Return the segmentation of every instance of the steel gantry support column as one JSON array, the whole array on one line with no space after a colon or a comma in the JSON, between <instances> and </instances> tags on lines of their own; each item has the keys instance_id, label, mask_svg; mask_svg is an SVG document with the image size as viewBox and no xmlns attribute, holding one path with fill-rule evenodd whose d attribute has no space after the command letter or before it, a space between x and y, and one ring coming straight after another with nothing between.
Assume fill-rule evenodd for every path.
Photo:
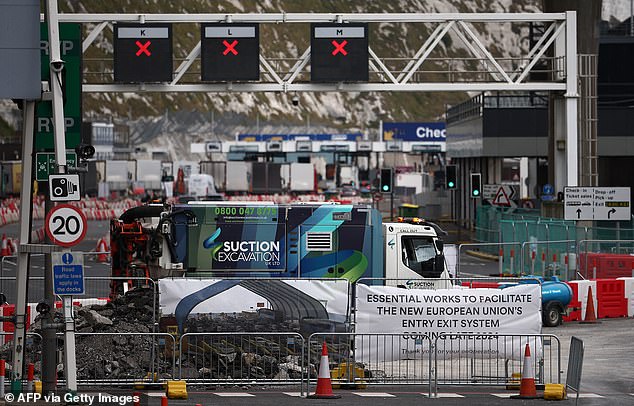
<instances>
[{"instance_id":1,"label":"steel gantry support column","mask_svg":"<svg viewBox=\"0 0 634 406\"><path fill-rule=\"evenodd\" d=\"M566 128L566 171L565 186L578 186L578 98L579 100L578 87L577 28L576 11L566 11L566 81L565 106ZM563 187L556 190L563 191Z\"/></svg>"},{"instance_id":2,"label":"steel gantry support column","mask_svg":"<svg viewBox=\"0 0 634 406\"><path fill-rule=\"evenodd\" d=\"M30 179L22 182L20 206L20 227L19 231L20 249L18 250L16 283L17 289L16 295L13 349L13 366L12 382L21 382L24 366L24 358L26 326L26 313L30 255L27 250L22 249L22 245L30 243L31 217L31 196L32 162L35 114L35 101L23 101L23 124L22 151L23 166L22 173L23 179Z\"/></svg>"}]
</instances>

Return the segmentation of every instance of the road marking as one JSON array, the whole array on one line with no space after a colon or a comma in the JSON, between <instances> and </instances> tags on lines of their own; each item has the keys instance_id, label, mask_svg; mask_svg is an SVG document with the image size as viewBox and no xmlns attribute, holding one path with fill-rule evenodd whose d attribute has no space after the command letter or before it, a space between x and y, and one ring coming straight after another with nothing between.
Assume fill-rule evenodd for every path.
<instances>
[{"instance_id":1,"label":"road marking","mask_svg":"<svg viewBox=\"0 0 634 406\"><path fill-rule=\"evenodd\" d=\"M438 393L437 396L439 398L464 398L464 396L456 393ZM428 394L422 393L423 395L427 395Z\"/></svg>"},{"instance_id":2,"label":"road marking","mask_svg":"<svg viewBox=\"0 0 634 406\"><path fill-rule=\"evenodd\" d=\"M509 398L514 394L508 393L491 393L491 395L500 398Z\"/></svg>"},{"instance_id":3,"label":"road marking","mask_svg":"<svg viewBox=\"0 0 634 406\"><path fill-rule=\"evenodd\" d=\"M221 392L219 393L215 392L212 394L214 394L221 397L254 397L255 395L249 393L233 392Z\"/></svg>"},{"instance_id":4,"label":"road marking","mask_svg":"<svg viewBox=\"0 0 634 406\"><path fill-rule=\"evenodd\" d=\"M165 396L165 392L149 392L148 391L147 396L152 397L161 397Z\"/></svg>"},{"instance_id":5,"label":"road marking","mask_svg":"<svg viewBox=\"0 0 634 406\"><path fill-rule=\"evenodd\" d=\"M579 393L579 398L604 398L604 396L598 394L592 393L581 393L580 395Z\"/></svg>"},{"instance_id":6,"label":"road marking","mask_svg":"<svg viewBox=\"0 0 634 406\"><path fill-rule=\"evenodd\" d=\"M362 397L395 397L395 395L389 394L389 393L375 392L352 392L352 394Z\"/></svg>"},{"instance_id":7,"label":"road marking","mask_svg":"<svg viewBox=\"0 0 634 406\"><path fill-rule=\"evenodd\" d=\"M301 392L284 392L282 393L288 396L295 397L300 397L302 396Z\"/></svg>"}]
</instances>

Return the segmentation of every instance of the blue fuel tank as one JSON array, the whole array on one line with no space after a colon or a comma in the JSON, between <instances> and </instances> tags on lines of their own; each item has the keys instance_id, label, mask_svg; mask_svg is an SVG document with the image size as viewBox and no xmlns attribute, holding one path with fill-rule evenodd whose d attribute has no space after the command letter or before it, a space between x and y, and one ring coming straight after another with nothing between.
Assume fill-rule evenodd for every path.
<instances>
[{"instance_id":1,"label":"blue fuel tank","mask_svg":"<svg viewBox=\"0 0 634 406\"><path fill-rule=\"evenodd\" d=\"M566 283L561 281L555 276L548 279L542 281L542 303L546 303L552 301L558 301L565 307L571 302L573 294L571 287Z\"/></svg>"},{"instance_id":2,"label":"blue fuel tank","mask_svg":"<svg viewBox=\"0 0 634 406\"><path fill-rule=\"evenodd\" d=\"M573 293L571 288L567 283L560 281L558 277L554 276L547 278L534 275L527 275L519 283L524 284L536 284L539 279L542 289L542 303L545 304L554 301L561 303L564 308L571 302ZM507 285L501 285L500 287L512 286L512 284Z\"/></svg>"}]
</instances>

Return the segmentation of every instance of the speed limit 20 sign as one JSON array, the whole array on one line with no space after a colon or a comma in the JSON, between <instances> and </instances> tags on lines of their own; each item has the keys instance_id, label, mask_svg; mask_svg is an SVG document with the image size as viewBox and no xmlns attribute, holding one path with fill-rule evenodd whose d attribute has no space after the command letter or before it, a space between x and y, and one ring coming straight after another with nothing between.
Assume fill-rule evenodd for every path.
<instances>
[{"instance_id":1,"label":"speed limit 20 sign","mask_svg":"<svg viewBox=\"0 0 634 406\"><path fill-rule=\"evenodd\" d=\"M62 204L55 207L47 214L45 224L45 231L54 244L66 247L70 247L75 245L82 241L85 236L87 229L87 221L85 216L79 208L66 204Z\"/></svg>"}]
</instances>

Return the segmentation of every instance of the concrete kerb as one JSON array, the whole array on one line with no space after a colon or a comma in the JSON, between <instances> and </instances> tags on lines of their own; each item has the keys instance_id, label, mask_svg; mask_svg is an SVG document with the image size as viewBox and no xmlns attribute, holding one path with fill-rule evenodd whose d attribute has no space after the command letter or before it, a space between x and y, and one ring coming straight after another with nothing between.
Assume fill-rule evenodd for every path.
<instances>
[{"instance_id":1,"label":"concrete kerb","mask_svg":"<svg viewBox=\"0 0 634 406\"><path fill-rule=\"evenodd\" d=\"M499 258L499 257L495 255L490 254L479 251L473 250L466 250L464 254L481 259L489 260L498 262Z\"/></svg>"}]
</instances>

